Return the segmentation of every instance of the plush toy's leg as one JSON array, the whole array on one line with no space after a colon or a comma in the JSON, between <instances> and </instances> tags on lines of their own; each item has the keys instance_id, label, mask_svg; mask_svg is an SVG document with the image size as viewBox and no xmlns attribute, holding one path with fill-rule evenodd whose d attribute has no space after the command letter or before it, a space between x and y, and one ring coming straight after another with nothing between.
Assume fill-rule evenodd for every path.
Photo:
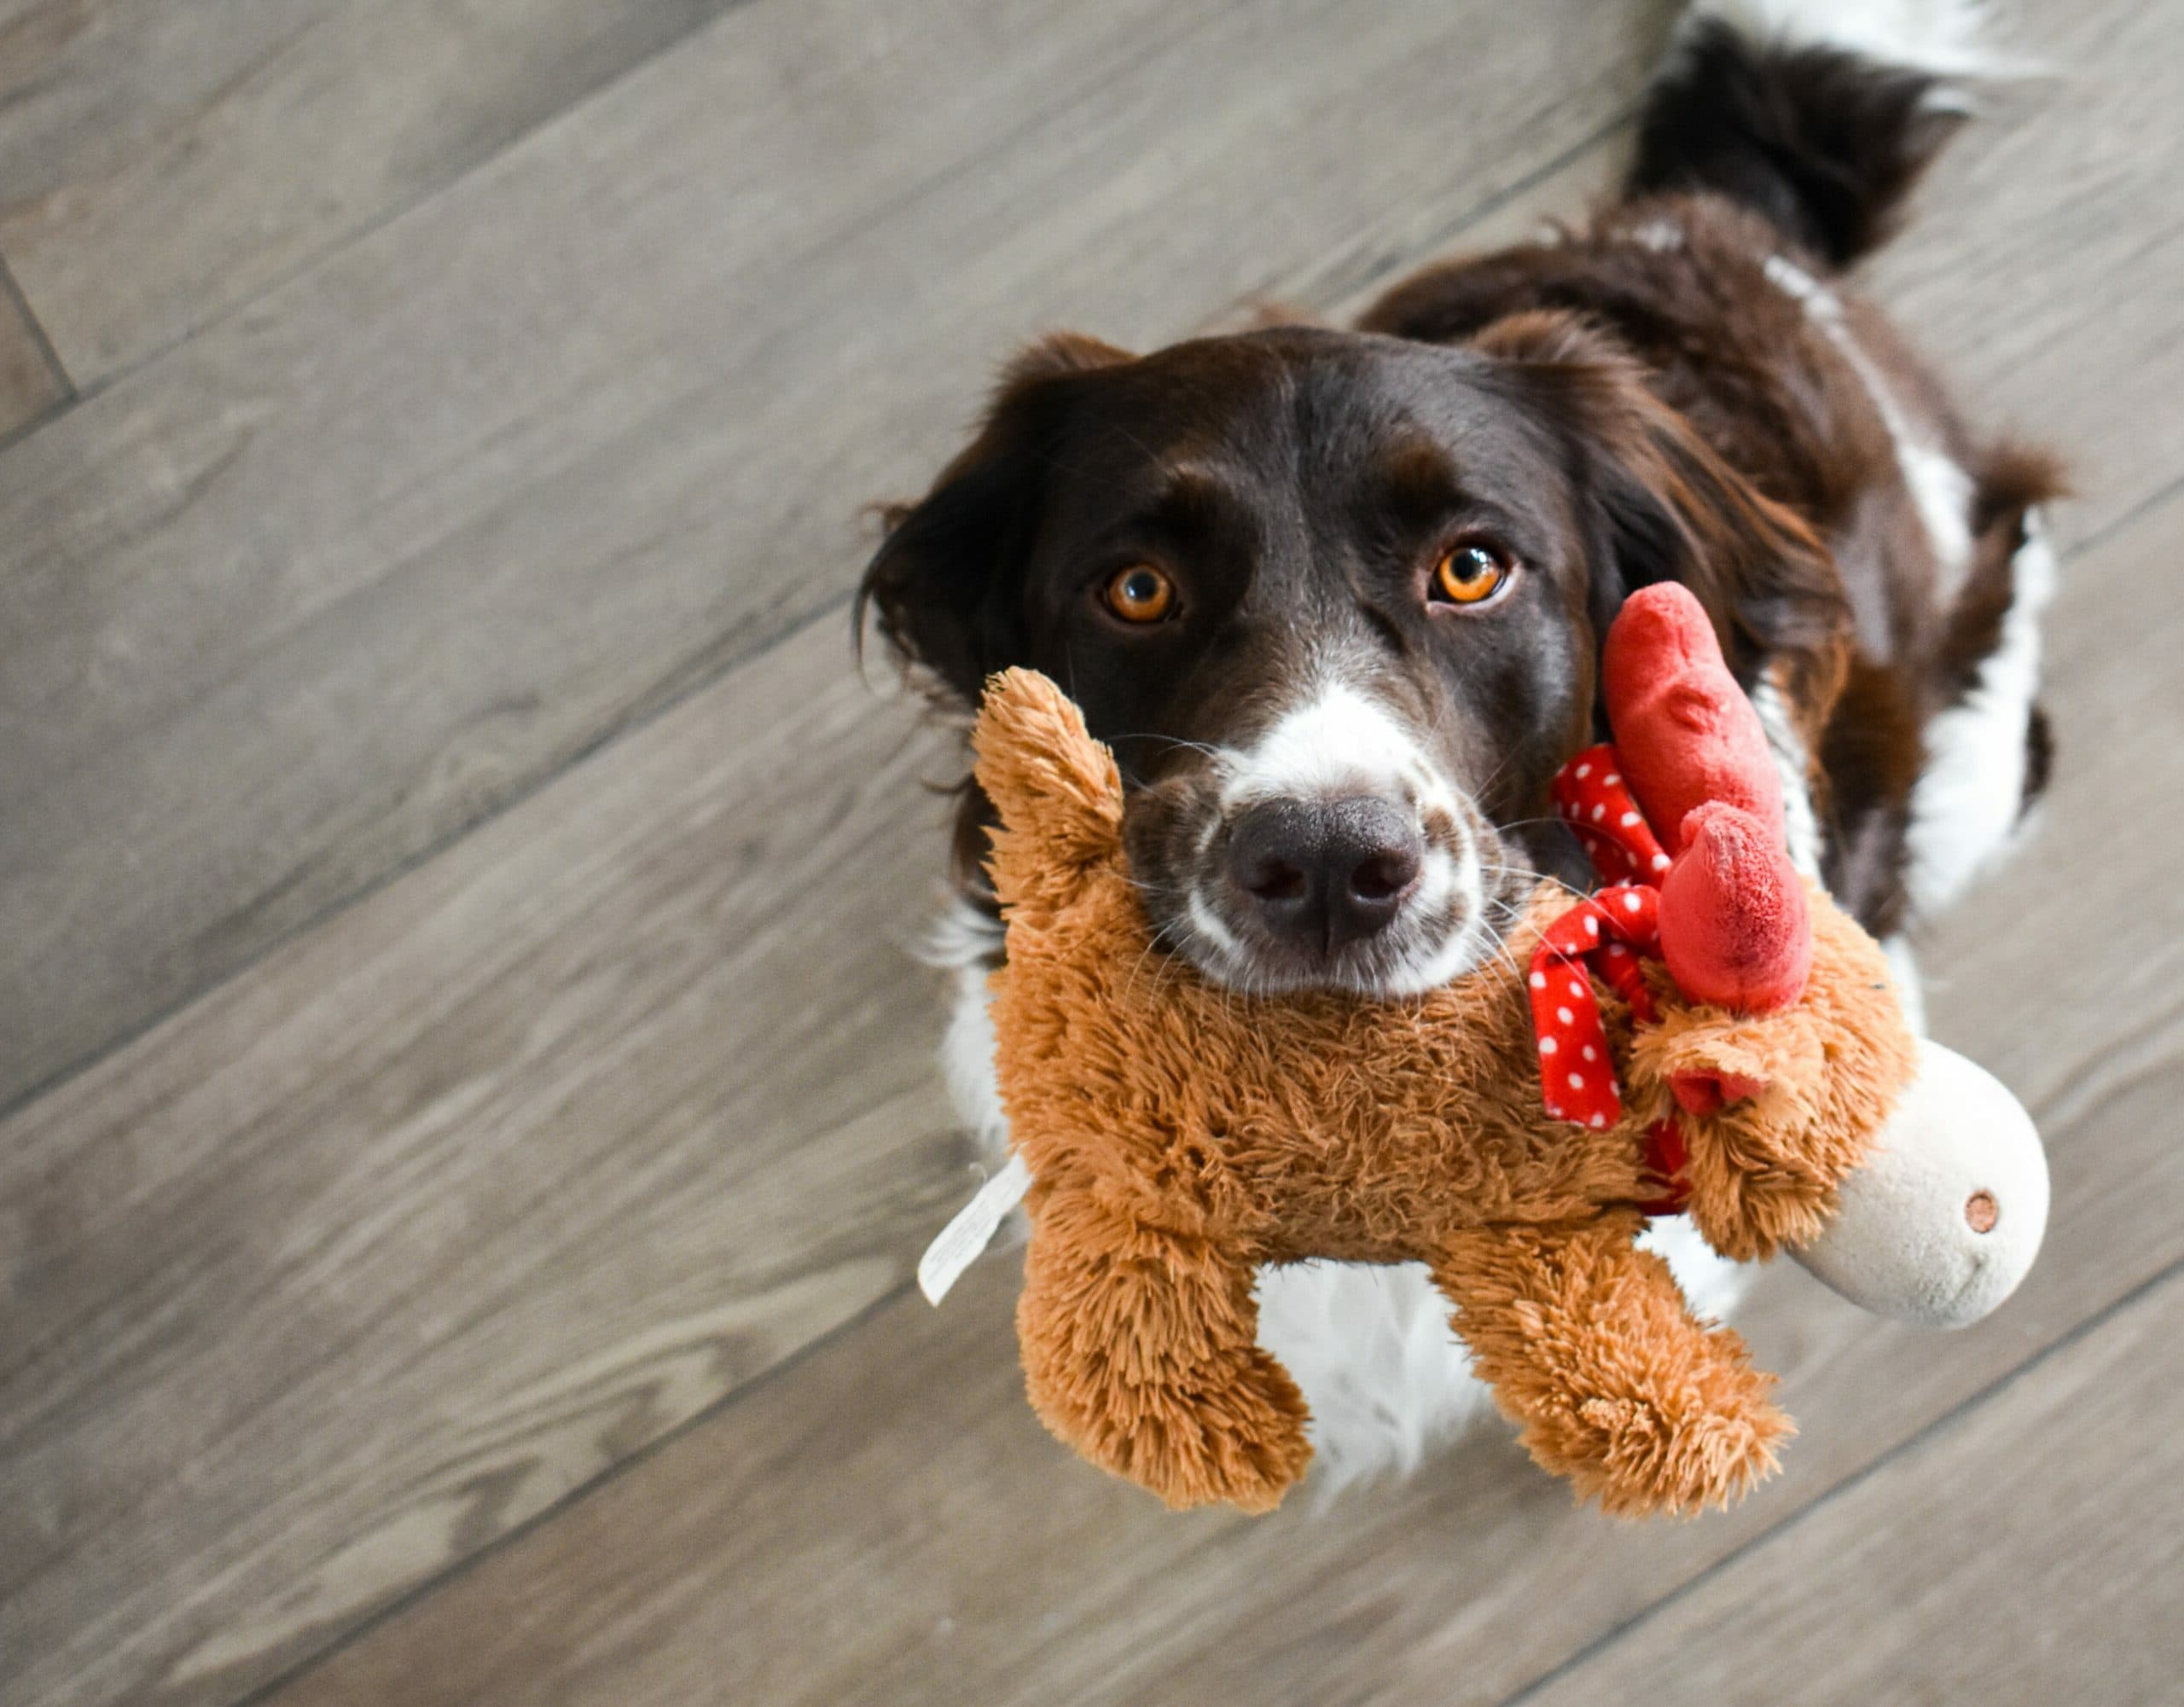
<instances>
[{"instance_id":1,"label":"plush toy's leg","mask_svg":"<svg viewBox=\"0 0 2184 1707\"><path fill-rule=\"evenodd\" d=\"M1039 1208L1017 1318L1030 1400L1054 1433L1096 1464L1147 1488L1176 1508L1224 1499L1253 1512L1272 1509L1309 1462L1304 1401L1287 1372L1256 1344L1255 1268L1208 1240L1147 1228L1082 1193L1055 1193Z\"/></svg>"},{"instance_id":2,"label":"plush toy's leg","mask_svg":"<svg viewBox=\"0 0 2184 1707\"><path fill-rule=\"evenodd\" d=\"M1437 1281L1455 1306L1455 1324L1503 1410L1522 1426L1522 1441L1542 1467L1569 1478L1581 1496L1594 1497L1613 1515L1692 1514L1709 1505L1726 1504L1774 1469L1774 1443L1794 1430L1767 1396L1774 1378L1752 1369L1740 1338L1693 1320L1664 1262L1632 1245L1641 1221L1633 1211L1573 1228L1491 1228L1458 1235L1435 1269Z\"/></svg>"}]
</instances>

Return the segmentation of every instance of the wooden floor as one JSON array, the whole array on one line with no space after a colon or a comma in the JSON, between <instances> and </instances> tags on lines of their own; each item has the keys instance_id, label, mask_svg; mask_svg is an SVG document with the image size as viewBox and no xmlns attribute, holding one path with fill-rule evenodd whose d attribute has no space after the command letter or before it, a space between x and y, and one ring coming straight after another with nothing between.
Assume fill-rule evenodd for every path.
<instances>
[{"instance_id":1,"label":"wooden floor","mask_svg":"<svg viewBox=\"0 0 2184 1707\"><path fill-rule=\"evenodd\" d=\"M1804 1426L1785 1475L1739 1512L1682 1527L1618 1528L1579 1511L1495 1435L1322 1512L1174 1518L1065 1458L1022 1405L1008 1323L1013 1258L985 1263L937 1313L908 1284L917 1253L973 1182L930 1064L942 1009L909 949L937 881L945 742L850 664L847 602L873 498L910 491L954 446L1002 352L1059 322L1142 345L1234 322L1261 295L1333 312L1417 261L1577 209L1615 168L1664 4L940 0L0 0L0 1704L1298 1703L2175 1702L2184 1663L2184 14L2156 0L2011 0L2016 44L2054 73L1996 99L1873 279L1980 415L2067 447L2079 470L2051 659L2064 761L2046 838L1931 945L1937 1029L2011 1080L2044 1123L2058 1187L2048 1255L2024 1294L1988 1326L1946 1338L1876 1327L1790 1271L1763 1280L1749 1329Z\"/></svg>"}]
</instances>

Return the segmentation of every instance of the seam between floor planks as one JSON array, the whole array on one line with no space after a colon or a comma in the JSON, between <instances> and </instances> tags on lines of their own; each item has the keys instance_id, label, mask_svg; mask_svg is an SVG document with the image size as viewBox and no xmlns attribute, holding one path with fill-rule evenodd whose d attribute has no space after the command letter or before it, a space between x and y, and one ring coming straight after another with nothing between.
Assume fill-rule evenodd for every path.
<instances>
[{"instance_id":1,"label":"seam between floor planks","mask_svg":"<svg viewBox=\"0 0 2184 1707\"><path fill-rule=\"evenodd\" d=\"M265 1681L230 1699L229 1707L263 1707L384 1625L391 1623L482 1564L644 1464L707 1422L799 1369L841 1336L851 1333L892 1308L917 1288L908 1281L877 1297L832 1328L808 1340L798 1349L605 1469L598 1476L570 1489L556 1501L474 1549L439 1574L422 1581Z\"/></svg>"},{"instance_id":2,"label":"seam between floor planks","mask_svg":"<svg viewBox=\"0 0 2184 1707\"><path fill-rule=\"evenodd\" d=\"M488 806L267 942L217 977L202 983L0 1103L2 1123L95 1068L189 1007L260 965L289 943L322 926L561 781L565 775L659 721L688 700L753 665L821 622L847 616L856 595L848 589L749 648L690 675L671 692L620 720L602 723L585 743ZM1341 319L1359 313L1390 280L1424 264L1556 178L1613 149L1634 123L1635 107L1626 107L1583 140L1438 228L1420 247L1392 254L1355 276L1314 277L1294 295L1292 306ZM123 378L133 367L76 391L12 434L0 438L0 455ZM353 241L453 189L491 161L484 160L351 237ZM264 287L268 293L338 254L346 241ZM192 339L254 303L255 295L192 330ZM1241 305L1229 303L1204 317L1200 328L1221 326ZM964 162L935 175L921 189L938 185L976 162ZM522 133L527 137L578 110L581 102ZM736 0L729 10L769 3L770 0ZM1263 298L1275 298L1284 287L1276 282L1263 287ZM586 101L605 95L612 83L591 90ZM1112 78L1085 92L1087 99L1112 84ZM1118 70L1118 77L1143 64L1141 58ZM185 337L157 352L162 357L188 340ZM867 647L867 667L880 653Z\"/></svg>"},{"instance_id":3,"label":"seam between floor planks","mask_svg":"<svg viewBox=\"0 0 2184 1707\"><path fill-rule=\"evenodd\" d=\"M0 316L13 319L14 327L0 332L0 345L15 344L9 365L16 371L0 382L0 408L12 411L20 399L7 394L17 376L33 380L33 397L38 390L49 393L32 405L28 413L0 427L0 454L67 412L78 393L44 328L25 296L3 254L0 256Z\"/></svg>"},{"instance_id":4,"label":"seam between floor planks","mask_svg":"<svg viewBox=\"0 0 2184 1707\"><path fill-rule=\"evenodd\" d=\"M761 5L792 3L792 0L724 0L719 9L677 30L560 107L518 127L477 157L424 184L405 198L396 198L283 267L166 340L149 345L78 388L48 341L47 352L69 394L37 420L0 439L0 453L224 322L400 218L436 200L523 144L607 95L625 80L685 44L731 14Z\"/></svg>"},{"instance_id":5,"label":"seam between floor planks","mask_svg":"<svg viewBox=\"0 0 2184 1707\"><path fill-rule=\"evenodd\" d=\"M404 218L427 206L534 138L571 119L595 102L610 97L618 86L735 13L764 6L790 4L793 0L727 0L719 10L675 33L562 107L512 132L486 153L421 188L406 198L392 200L326 244L288 264L165 341L151 345L78 387L69 376L12 275L6 281L67 393L34 419L0 437L0 454L170 356L195 340L224 325ZM916 186L912 194L923 194L977 163L962 160ZM1042 121L1047 114L1027 118L1001 145ZM1178 37L1160 38L1148 45L1147 55L1172 45ZM1116 70L1118 78L1143 65L1142 56ZM1626 111L1609 130L1629 124L1631 114ZM1086 92L1095 94L1112 85L1112 78Z\"/></svg>"},{"instance_id":6,"label":"seam between floor planks","mask_svg":"<svg viewBox=\"0 0 2184 1707\"><path fill-rule=\"evenodd\" d=\"M16 1117L47 1095L61 1089L218 990L252 973L298 939L314 932L415 870L436 860L472 834L521 806L622 740L665 718L688 700L742 671L756 666L778 647L797 640L822 622L846 616L854 595L846 591L714 672L697 677L625 721L601 726L593 740L571 754L566 762L531 779L491 808L459 823L429 844L385 869L290 930L272 938L218 977L206 981L0 1106L0 1125Z\"/></svg>"},{"instance_id":7,"label":"seam between floor planks","mask_svg":"<svg viewBox=\"0 0 2184 1707\"><path fill-rule=\"evenodd\" d=\"M1321 311L1345 322L1361 316L1385 289L1404 275L1490 235L1495 241L1521 241L1516 231L1504 227L1520 223L1529 231L1554 216L1543 208L1528 210L1521 205L1545 187L1566 176L1589 181L1589 165L1615 160L1619 179L1623 161L1622 148L1635 130L1637 110L1635 103L1560 154L1486 200L1461 219L1446 223L1414 253L1391 255L1382 263L1350 279L1338 271L1329 276L1331 301ZM1302 291L1306 308L1319 281L1315 275ZM1577 218L1577 211L1560 217Z\"/></svg>"},{"instance_id":8,"label":"seam between floor planks","mask_svg":"<svg viewBox=\"0 0 2184 1707\"><path fill-rule=\"evenodd\" d=\"M2158 511L2184 491L2184 474L2181 474L2143 496L2079 541L2075 543L2071 551L2059 560L2065 564L2122 535L2144 518Z\"/></svg>"},{"instance_id":9,"label":"seam between floor planks","mask_svg":"<svg viewBox=\"0 0 2184 1707\"><path fill-rule=\"evenodd\" d=\"M2143 1279L2119 1296L2090 1312L2049 1342L2034 1350L1984 1386L1971 1393L1774 1523L1764 1528L1502 1699L1499 1707L1524 1707L1583 1666L1611 1652L1617 1645L1689 1596L1701 1590L1768 1543L1781 1539L1942 1432L1997 1399L2106 1324L2184 1273L2184 1260L2176 1261Z\"/></svg>"},{"instance_id":10,"label":"seam between floor planks","mask_svg":"<svg viewBox=\"0 0 2184 1707\"><path fill-rule=\"evenodd\" d=\"M63 394L63 402L73 402L80 393L55 348L40 320L26 297L18 281L3 255L0 255L0 295L14 306L49 373Z\"/></svg>"}]
</instances>

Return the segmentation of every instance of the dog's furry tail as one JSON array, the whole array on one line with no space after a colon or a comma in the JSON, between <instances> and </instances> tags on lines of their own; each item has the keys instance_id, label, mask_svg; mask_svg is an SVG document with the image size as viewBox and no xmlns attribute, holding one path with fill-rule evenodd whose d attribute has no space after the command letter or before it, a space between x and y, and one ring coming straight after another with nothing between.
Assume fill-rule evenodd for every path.
<instances>
[{"instance_id":1,"label":"dog's furry tail","mask_svg":"<svg viewBox=\"0 0 2184 1707\"><path fill-rule=\"evenodd\" d=\"M1983 48L1984 0L1699 0L1687 15L1645 102L1627 194L1712 191L1756 209L1803 248L1837 268L1847 266L1887 239L1916 180L1969 113L1965 83L2006 69Z\"/></svg>"}]
</instances>

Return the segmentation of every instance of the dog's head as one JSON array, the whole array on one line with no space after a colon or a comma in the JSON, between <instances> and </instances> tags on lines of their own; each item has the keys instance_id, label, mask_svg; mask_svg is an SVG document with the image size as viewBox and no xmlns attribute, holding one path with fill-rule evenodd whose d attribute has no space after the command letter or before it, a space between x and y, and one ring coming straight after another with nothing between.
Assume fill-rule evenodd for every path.
<instances>
[{"instance_id":1,"label":"dog's head","mask_svg":"<svg viewBox=\"0 0 2184 1707\"><path fill-rule=\"evenodd\" d=\"M863 584L886 637L965 704L994 670L1028 664L1064 684L1122 764L1131 865L1159 935L1217 980L1256 990L1326 985L1400 995L1444 983L1492 952L1497 920L1542 870L1568 870L1571 851L1546 801L1555 769L1593 735L1598 640L1629 590L1665 577L1691 584L1717 622L1734 661L1777 654L1828 669L1840 600L1832 567L1809 531L1732 473L1612 346L1563 316L1519 316L1458 348L1293 327L1187 343L1141 358L1073 336L1038 345L1010 369L983 429L922 502L897 514ZM977 856L982 803L970 799L958 853Z\"/></svg>"}]
</instances>

